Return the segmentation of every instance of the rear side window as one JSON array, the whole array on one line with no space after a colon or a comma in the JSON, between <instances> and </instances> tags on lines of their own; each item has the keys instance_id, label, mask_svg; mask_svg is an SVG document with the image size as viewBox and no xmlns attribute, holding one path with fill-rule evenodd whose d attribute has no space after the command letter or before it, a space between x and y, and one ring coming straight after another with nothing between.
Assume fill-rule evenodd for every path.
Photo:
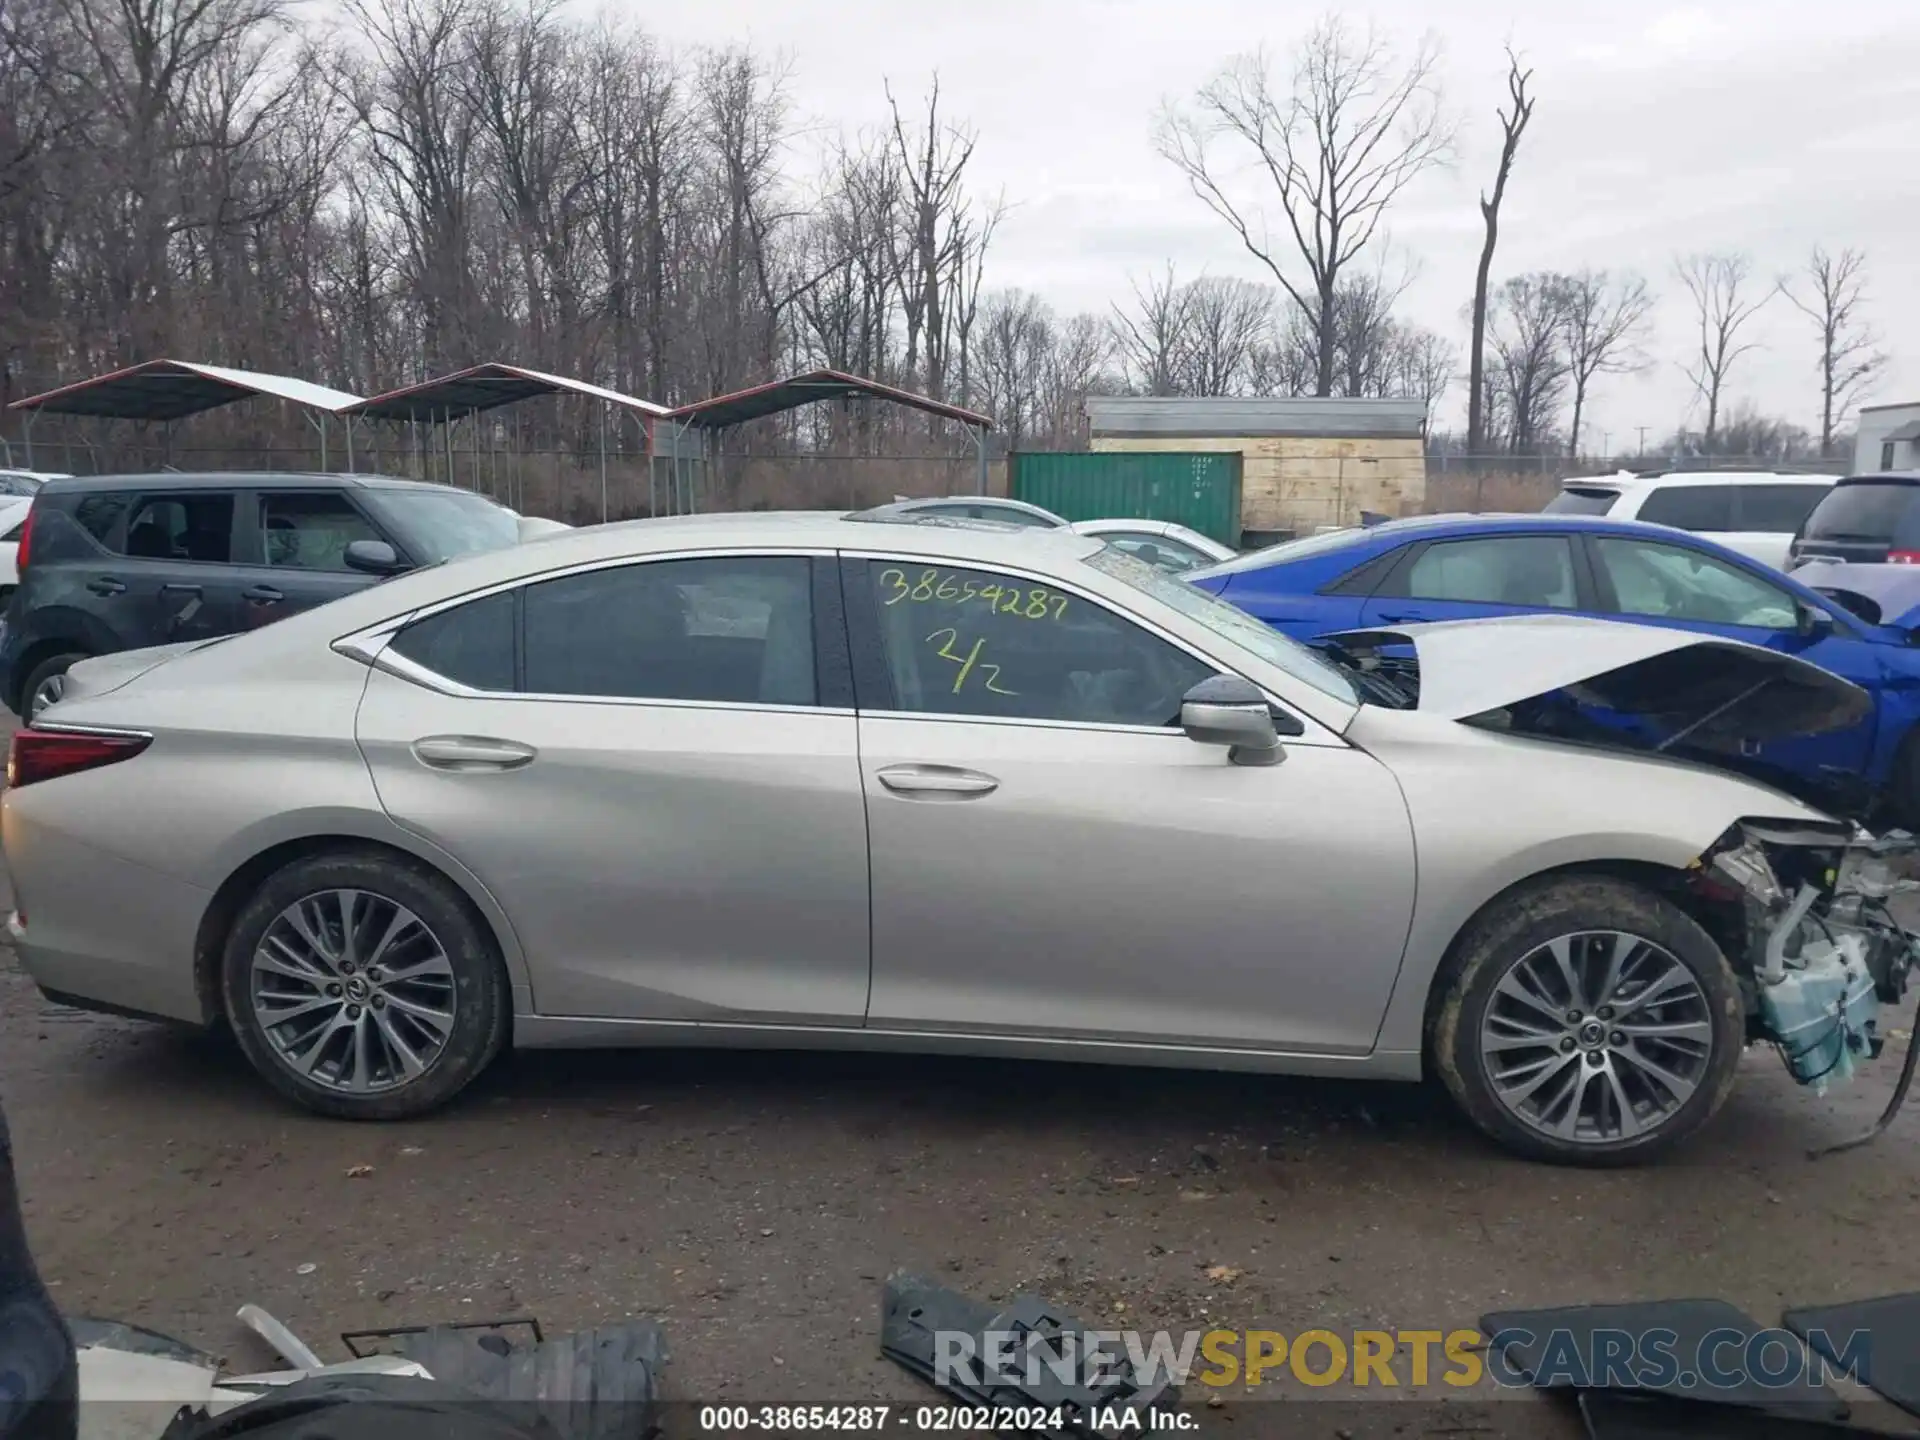
<instances>
[{"instance_id":1,"label":"rear side window","mask_svg":"<svg viewBox=\"0 0 1920 1440\"><path fill-rule=\"evenodd\" d=\"M1543 513L1606 515L1620 496L1617 490L1600 487L1565 487L1544 508Z\"/></svg>"},{"instance_id":2,"label":"rear side window","mask_svg":"<svg viewBox=\"0 0 1920 1440\"><path fill-rule=\"evenodd\" d=\"M90 494L79 500L73 511L75 522L103 547L114 548L116 528L126 511L131 497L123 494Z\"/></svg>"},{"instance_id":3,"label":"rear side window","mask_svg":"<svg viewBox=\"0 0 1920 1440\"><path fill-rule=\"evenodd\" d=\"M235 498L232 493L182 493L144 496L127 523L124 552L130 558L154 559L211 563L230 562Z\"/></svg>"},{"instance_id":4,"label":"rear side window","mask_svg":"<svg viewBox=\"0 0 1920 1440\"><path fill-rule=\"evenodd\" d=\"M264 491L259 494L259 517L263 562L272 567L335 572L348 571L343 555L354 541L383 539L345 496L333 491L304 493Z\"/></svg>"},{"instance_id":5,"label":"rear side window","mask_svg":"<svg viewBox=\"0 0 1920 1440\"><path fill-rule=\"evenodd\" d=\"M1722 532L1734 530L1734 487L1723 485L1672 485L1658 488L1648 495L1639 508L1637 519L1694 532Z\"/></svg>"},{"instance_id":6,"label":"rear side window","mask_svg":"<svg viewBox=\"0 0 1920 1440\"><path fill-rule=\"evenodd\" d=\"M477 690L509 693L515 689L514 639L515 596L509 591L474 600L409 625L394 638L390 647L405 658L446 679Z\"/></svg>"},{"instance_id":7,"label":"rear side window","mask_svg":"<svg viewBox=\"0 0 1920 1440\"><path fill-rule=\"evenodd\" d=\"M816 703L810 563L805 557L723 557L636 563L531 584L524 588L524 690L538 694L810 706Z\"/></svg>"},{"instance_id":8,"label":"rear side window","mask_svg":"<svg viewBox=\"0 0 1920 1440\"><path fill-rule=\"evenodd\" d=\"M1739 531L1794 535L1831 487L1815 484L1775 484L1731 487L1737 492L1736 511Z\"/></svg>"},{"instance_id":9,"label":"rear side window","mask_svg":"<svg viewBox=\"0 0 1920 1440\"><path fill-rule=\"evenodd\" d=\"M1853 483L1843 482L1831 488L1810 513L1804 531L1807 538L1891 542L1902 517L1914 501L1920 498L1920 486L1878 480Z\"/></svg>"},{"instance_id":10,"label":"rear side window","mask_svg":"<svg viewBox=\"0 0 1920 1440\"><path fill-rule=\"evenodd\" d=\"M1570 542L1562 536L1501 536L1432 544L1418 556L1406 573L1404 589L1409 598L1541 608L1573 608L1579 603Z\"/></svg>"}]
</instances>

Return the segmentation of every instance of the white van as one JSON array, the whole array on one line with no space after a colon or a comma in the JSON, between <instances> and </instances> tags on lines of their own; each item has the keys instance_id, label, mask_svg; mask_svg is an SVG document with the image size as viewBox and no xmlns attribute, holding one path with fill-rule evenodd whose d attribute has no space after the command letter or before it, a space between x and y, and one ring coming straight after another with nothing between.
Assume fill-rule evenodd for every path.
<instances>
[{"instance_id":1,"label":"white van","mask_svg":"<svg viewBox=\"0 0 1920 1440\"><path fill-rule=\"evenodd\" d=\"M1623 471L1611 476L1579 477L1563 480L1561 493L1545 507L1545 512L1602 515L1612 519L1635 519L1698 533L1772 567L1785 569L1790 543L1811 511L1837 482L1839 476L1751 471L1675 471L1644 473Z\"/></svg>"}]
</instances>

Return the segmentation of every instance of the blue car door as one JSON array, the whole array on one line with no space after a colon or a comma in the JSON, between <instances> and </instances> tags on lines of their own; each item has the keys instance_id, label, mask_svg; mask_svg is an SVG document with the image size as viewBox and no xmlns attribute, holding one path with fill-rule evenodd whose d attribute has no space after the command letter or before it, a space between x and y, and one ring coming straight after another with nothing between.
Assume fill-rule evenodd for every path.
<instances>
[{"instance_id":1,"label":"blue car door","mask_svg":"<svg viewBox=\"0 0 1920 1440\"><path fill-rule=\"evenodd\" d=\"M1845 618L1831 626L1805 626L1801 597L1770 578L1766 569L1690 545L1635 535L1587 536L1599 615L1724 636L1795 655L1849 680L1876 696L1876 708L1857 726L1829 734L1771 742L1759 748L1758 757L1808 779L1844 787L1848 778L1873 774L1879 693L1887 675L1880 647L1861 637Z\"/></svg>"},{"instance_id":2,"label":"blue car door","mask_svg":"<svg viewBox=\"0 0 1920 1440\"><path fill-rule=\"evenodd\" d=\"M1412 545L1361 608L1360 626L1368 627L1465 619L1536 612L1577 610L1581 604L1580 568L1582 561L1573 536L1567 533L1506 531Z\"/></svg>"}]
</instances>

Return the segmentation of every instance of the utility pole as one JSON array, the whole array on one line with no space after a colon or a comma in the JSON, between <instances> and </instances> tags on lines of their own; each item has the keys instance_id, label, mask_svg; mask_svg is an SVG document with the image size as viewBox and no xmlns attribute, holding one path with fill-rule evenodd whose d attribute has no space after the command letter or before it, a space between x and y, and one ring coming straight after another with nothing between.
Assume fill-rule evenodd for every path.
<instances>
[{"instance_id":1,"label":"utility pole","mask_svg":"<svg viewBox=\"0 0 1920 1440\"><path fill-rule=\"evenodd\" d=\"M1639 438L1639 445L1637 454L1637 458L1643 458L1646 452L1645 436L1647 432L1648 427L1642 425L1637 427Z\"/></svg>"}]
</instances>

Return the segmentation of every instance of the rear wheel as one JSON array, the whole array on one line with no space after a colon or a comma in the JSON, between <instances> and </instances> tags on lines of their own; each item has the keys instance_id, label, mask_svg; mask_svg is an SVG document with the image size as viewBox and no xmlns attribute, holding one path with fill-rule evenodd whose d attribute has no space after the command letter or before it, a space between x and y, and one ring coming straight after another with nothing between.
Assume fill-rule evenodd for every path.
<instances>
[{"instance_id":1,"label":"rear wheel","mask_svg":"<svg viewBox=\"0 0 1920 1440\"><path fill-rule=\"evenodd\" d=\"M1711 937L1678 907L1650 890L1609 878L1569 876L1525 887L1490 906L1462 938L1458 964L1435 1016L1429 1043L1447 1089L1479 1128L1512 1150L1547 1161L1594 1166L1636 1163L1678 1143L1712 1118L1730 1092L1744 1039L1743 1004L1731 967Z\"/></svg>"},{"instance_id":2,"label":"rear wheel","mask_svg":"<svg viewBox=\"0 0 1920 1440\"><path fill-rule=\"evenodd\" d=\"M44 659L30 672L21 691L21 718L30 725L38 712L58 699L61 679L72 665L87 657L83 652L66 652Z\"/></svg>"},{"instance_id":3,"label":"rear wheel","mask_svg":"<svg viewBox=\"0 0 1920 1440\"><path fill-rule=\"evenodd\" d=\"M249 1061L278 1092L314 1111L351 1120L413 1117L448 1102L485 1070L505 1043L510 1016L509 986L492 940L449 881L419 865L378 852L346 852L298 860L269 877L237 917L225 950L222 978L227 1019Z\"/></svg>"}]
</instances>

